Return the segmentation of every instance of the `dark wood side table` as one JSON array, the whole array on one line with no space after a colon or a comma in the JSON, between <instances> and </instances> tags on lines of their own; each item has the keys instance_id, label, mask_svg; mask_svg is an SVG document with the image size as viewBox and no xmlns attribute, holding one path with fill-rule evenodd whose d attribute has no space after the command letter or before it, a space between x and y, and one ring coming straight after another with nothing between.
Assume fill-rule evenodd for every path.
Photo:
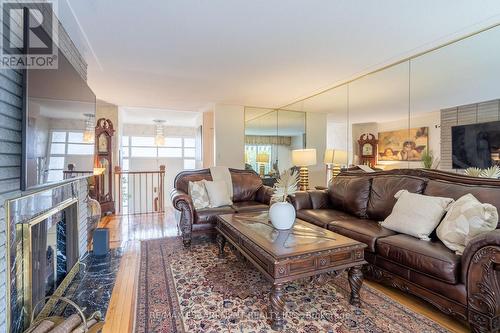
<instances>
[{"instance_id":1,"label":"dark wood side table","mask_svg":"<svg viewBox=\"0 0 500 333\"><path fill-rule=\"evenodd\" d=\"M351 289L350 304L360 307L360 299L359 292L363 282L362 265L366 263L364 259L364 252L365 244L297 219L292 229L283 231L276 230L268 220L268 213L245 213L243 214L230 214L218 216L217 229L218 233L217 240L219 248L219 257L224 258L224 247L227 240L262 273L266 279L270 281L273 286L269 296L269 312L272 330L282 330L284 323L283 315L285 304L283 298L283 284L302 278L310 277L323 284L328 278L327 274L335 276L348 269L348 278Z\"/></svg>"}]
</instances>

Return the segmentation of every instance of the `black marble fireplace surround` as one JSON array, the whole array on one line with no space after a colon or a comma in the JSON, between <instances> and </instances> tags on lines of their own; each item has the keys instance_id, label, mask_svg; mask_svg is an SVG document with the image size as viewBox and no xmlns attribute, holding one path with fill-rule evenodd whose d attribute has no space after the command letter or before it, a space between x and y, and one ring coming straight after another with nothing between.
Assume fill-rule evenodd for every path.
<instances>
[{"instance_id":1,"label":"black marble fireplace surround","mask_svg":"<svg viewBox=\"0 0 500 333\"><path fill-rule=\"evenodd\" d=\"M52 295L57 289L61 294L70 282L65 278L77 265L80 256L79 249L79 192L80 188L77 180L24 196L7 202L8 223L7 236L7 257L8 271L7 280L8 284L7 297L8 302L7 313L7 324L9 332L22 332L28 325L33 306L47 295Z\"/></svg>"}]
</instances>

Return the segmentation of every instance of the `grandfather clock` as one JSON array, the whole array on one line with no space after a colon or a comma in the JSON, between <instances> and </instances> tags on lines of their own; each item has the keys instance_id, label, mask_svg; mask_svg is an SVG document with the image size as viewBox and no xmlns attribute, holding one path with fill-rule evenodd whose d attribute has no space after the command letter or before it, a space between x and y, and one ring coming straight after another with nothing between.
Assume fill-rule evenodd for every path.
<instances>
[{"instance_id":1,"label":"grandfather clock","mask_svg":"<svg viewBox=\"0 0 500 333\"><path fill-rule=\"evenodd\" d=\"M96 198L101 206L101 210L103 214L116 212L112 194L113 190L112 186L113 180L112 151L112 139L114 132L113 124L109 119L101 118L97 121L95 132L95 159L94 164L96 176Z\"/></svg>"},{"instance_id":2,"label":"grandfather clock","mask_svg":"<svg viewBox=\"0 0 500 333\"><path fill-rule=\"evenodd\" d=\"M367 165L373 168L377 164L378 150L378 141L373 134L370 133L366 134L362 134L358 141L359 147L359 165Z\"/></svg>"}]
</instances>

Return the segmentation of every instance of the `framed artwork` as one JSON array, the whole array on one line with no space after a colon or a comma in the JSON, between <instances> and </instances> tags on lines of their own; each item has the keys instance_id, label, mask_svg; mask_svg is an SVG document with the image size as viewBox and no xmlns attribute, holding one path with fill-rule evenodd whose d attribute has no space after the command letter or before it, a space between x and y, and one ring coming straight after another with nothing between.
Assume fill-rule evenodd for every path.
<instances>
[{"instance_id":1,"label":"framed artwork","mask_svg":"<svg viewBox=\"0 0 500 333\"><path fill-rule=\"evenodd\" d=\"M418 128L405 129L396 131L378 132L378 145L379 161L422 161L422 153L428 148L428 141L429 127L420 127Z\"/></svg>"}]
</instances>

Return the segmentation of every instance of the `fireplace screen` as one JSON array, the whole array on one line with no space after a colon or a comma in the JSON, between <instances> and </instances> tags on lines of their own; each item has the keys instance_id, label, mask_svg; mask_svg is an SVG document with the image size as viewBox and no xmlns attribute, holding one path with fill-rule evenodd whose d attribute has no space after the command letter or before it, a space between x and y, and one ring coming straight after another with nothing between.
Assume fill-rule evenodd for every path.
<instances>
[{"instance_id":1,"label":"fireplace screen","mask_svg":"<svg viewBox=\"0 0 500 333\"><path fill-rule=\"evenodd\" d=\"M78 204L76 200L71 200L59 207L24 223L16 224L16 239L21 240L20 247L22 255L16 261L22 268L22 274L16 274L16 294L22 296L21 298L13 298L12 309L11 332L21 332L27 327L32 312L36 304L47 296L56 295L61 295L71 280L77 266L79 255L78 220ZM50 311L49 307L39 307L36 312L43 311Z\"/></svg>"},{"instance_id":2,"label":"fireplace screen","mask_svg":"<svg viewBox=\"0 0 500 333\"><path fill-rule=\"evenodd\" d=\"M46 296L52 295L55 291L68 272L66 250L66 225L65 212L63 211L52 216L33 226L31 231L32 235L32 304L35 304Z\"/></svg>"}]
</instances>

